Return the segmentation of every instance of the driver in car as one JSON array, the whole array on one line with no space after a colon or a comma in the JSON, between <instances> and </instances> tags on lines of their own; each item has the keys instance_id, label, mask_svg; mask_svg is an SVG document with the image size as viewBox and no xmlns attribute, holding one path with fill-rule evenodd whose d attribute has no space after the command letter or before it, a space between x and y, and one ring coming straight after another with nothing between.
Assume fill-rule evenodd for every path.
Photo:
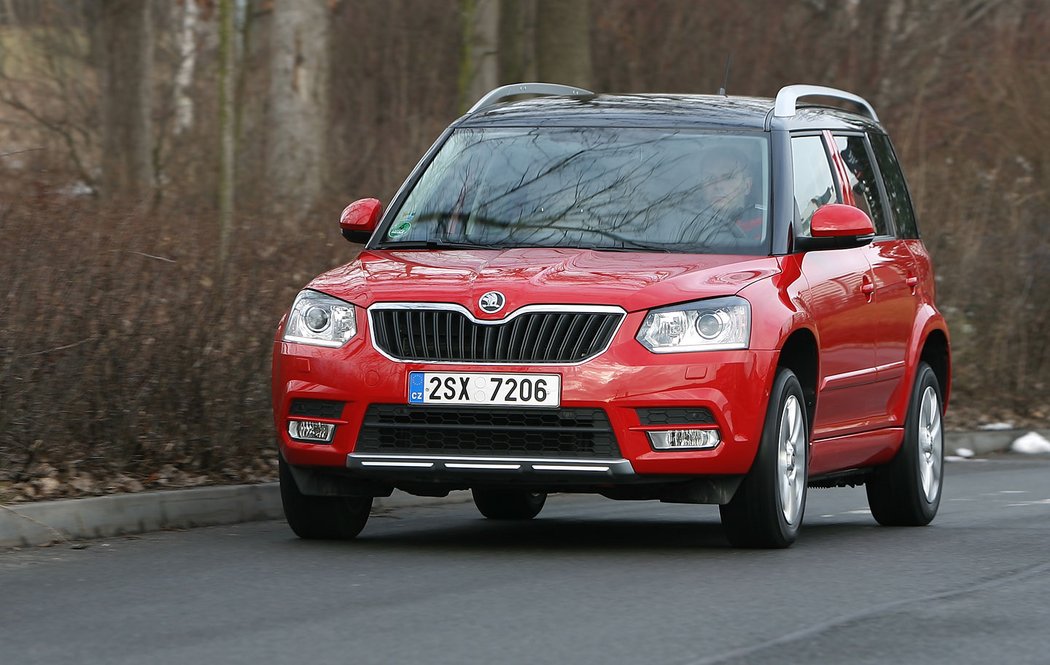
<instances>
[{"instance_id":1,"label":"driver in car","mask_svg":"<svg viewBox=\"0 0 1050 665\"><path fill-rule=\"evenodd\" d=\"M756 241L761 238L763 223L762 209L752 200L753 178L751 174L750 161L741 150L730 146L720 146L711 149L705 154L700 171L700 193L703 202L695 221L698 226L696 239L700 241L729 237L737 240Z\"/></svg>"}]
</instances>

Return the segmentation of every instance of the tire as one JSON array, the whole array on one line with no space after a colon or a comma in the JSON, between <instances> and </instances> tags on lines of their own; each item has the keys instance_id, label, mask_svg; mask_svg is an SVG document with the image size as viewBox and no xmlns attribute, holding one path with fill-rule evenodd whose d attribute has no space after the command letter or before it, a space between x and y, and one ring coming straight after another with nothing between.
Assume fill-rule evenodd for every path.
<instances>
[{"instance_id":1,"label":"tire","mask_svg":"<svg viewBox=\"0 0 1050 665\"><path fill-rule=\"evenodd\" d=\"M930 523L938 511L943 485L943 471L944 435L942 423L943 403L938 380L930 366L920 361L910 397L904 429L904 438L901 447L891 462L876 469L866 484L869 507L876 521L885 526L924 526Z\"/></svg>"},{"instance_id":2,"label":"tire","mask_svg":"<svg viewBox=\"0 0 1050 665\"><path fill-rule=\"evenodd\" d=\"M368 519L374 497L330 497L309 496L301 493L286 461L279 459L279 474L281 497L287 523L297 536L304 539L339 540L354 539L364 527Z\"/></svg>"},{"instance_id":3,"label":"tire","mask_svg":"<svg viewBox=\"0 0 1050 665\"><path fill-rule=\"evenodd\" d=\"M795 374L789 369L783 368L778 371L773 384L758 452L750 470L730 502L719 507L723 529L730 543L735 547L760 548L786 548L795 542L803 519L807 493L809 450L809 427L802 388Z\"/></svg>"},{"instance_id":4,"label":"tire","mask_svg":"<svg viewBox=\"0 0 1050 665\"><path fill-rule=\"evenodd\" d=\"M546 493L514 489L473 488L472 492L474 503L481 514L487 518L498 520L527 520L536 517L542 509L547 497Z\"/></svg>"}]
</instances>

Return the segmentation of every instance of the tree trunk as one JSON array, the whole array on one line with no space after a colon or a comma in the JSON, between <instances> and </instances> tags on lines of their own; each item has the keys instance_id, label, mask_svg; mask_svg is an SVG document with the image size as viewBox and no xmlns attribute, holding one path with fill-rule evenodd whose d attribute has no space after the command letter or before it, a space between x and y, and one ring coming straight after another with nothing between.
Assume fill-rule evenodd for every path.
<instances>
[{"instance_id":1,"label":"tree trunk","mask_svg":"<svg viewBox=\"0 0 1050 665\"><path fill-rule=\"evenodd\" d=\"M195 65L197 52L196 35L199 10L196 0L185 0L178 37L179 62L174 82L174 134L177 136L192 128L194 117L194 105L190 90L194 79Z\"/></svg>"},{"instance_id":2,"label":"tree trunk","mask_svg":"<svg viewBox=\"0 0 1050 665\"><path fill-rule=\"evenodd\" d=\"M537 74L540 81L587 87L592 84L592 67L590 49L589 0L538 0L536 8L536 54Z\"/></svg>"},{"instance_id":3,"label":"tree trunk","mask_svg":"<svg viewBox=\"0 0 1050 665\"><path fill-rule=\"evenodd\" d=\"M14 0L3 0L2 4L0 4L0 23L10 26L16 25L15 11L13 1Z\"/></svg>"},{"instance_id":4,"label":"tree trunk","mask_svg":"<svg viewBox=\"0 0 1050 665\"><path fill-rule=\"evenodd\" d=\"M219 258L223 279L226 275L226 262L228 255L234 206L235 144L235 107L234 84L236 77L236 67L235 26L233 0L219 0L219 23L220 53L219 74L220 160L219 195L220 229Z\"/></svg>"},{"instance_id":5,"label":"tree trunk","mask_svg":"<svg viewBox=\"0 0 1050 665\"><path fill-rule=\"evenodd\" d=\"M499 84L506 84L524 82L536 78L533 59L535 5L533 0L500 0L498 46L499 74Z\"/></svg>"},{"instance_id":6,"label":"tree trunk","mask_svg":"<svg viewBox=\"0 0 1050 665\"><path fill-rule=\"evenodd\" d=\"M153 40L150 0L98 0L98 40L102 89L102 194L107 197L142 197L154 184L152 154L152 84Z\"/></svg>"},{"instance_id":7,"label":"tree trunk","mask_svg":"<svg viewBox=\"0 0 1050 665\"><path fill-rule=\"evenodd\" d=\"M463 112L486 93L498 85L499 17L500 8L498 0L460 0L460 9L463 20L463 52L460 73L460 107Z\"/></svg>"},{"instance_id":8,"label":"tree trunk","mask_svg":"<svg viewBox=\"0 0 1050 665\"><path fill-rule=\"evenodd\" d=\"M267 177L273 203L286 213L294 215L303 213L314 203L322 189L325 173L325 157L328 92L328 3L324 0L274 0L272 26L269 136L267 146Z\"/></svg>"}]
</instances>

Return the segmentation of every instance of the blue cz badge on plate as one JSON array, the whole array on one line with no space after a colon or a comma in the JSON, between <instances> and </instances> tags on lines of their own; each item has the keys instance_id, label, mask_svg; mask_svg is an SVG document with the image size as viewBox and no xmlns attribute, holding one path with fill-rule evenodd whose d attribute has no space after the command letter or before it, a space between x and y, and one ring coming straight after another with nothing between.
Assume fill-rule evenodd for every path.
<instances>
[{"instance_id":1,"label":"blue cz badge on plate","mask_svg":"<svg viewBox=\"0 0 1050 665\"><path fill-rule=\"evenodd\" d=\"M424 403L424 372L410 372L409 376L408 399L408 403L413 404L420 404Z\"/></svg>"}]
</instances>

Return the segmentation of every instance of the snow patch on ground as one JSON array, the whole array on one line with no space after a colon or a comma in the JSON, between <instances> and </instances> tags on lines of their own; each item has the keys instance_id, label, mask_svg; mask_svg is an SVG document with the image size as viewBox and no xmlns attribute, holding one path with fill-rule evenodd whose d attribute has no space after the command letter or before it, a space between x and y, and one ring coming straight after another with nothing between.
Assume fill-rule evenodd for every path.
<instances>
[{"instance_id":1,"label":"snow patch on ground","mask_svg":"<svg viewBox=\"0 0 1050 665\"><path fill-rule=\"evenodd\" d=\"M990 431L1000 431L1014 429L1014 424L1010 422L996 422L984 424L979 426L979 430Z\"/></svg>"},{"instance_id":2,"label":"snow patch on ground","mask_svg":"<svg viewBox=\"0 0 1050 665\"><path fill-rule=\"evenodd\" d=\"M1050 453L1050 440L1048 440L1037 432L1030 432L1014 440L1011 446L1011 451L1024 454L1046 454Z\"/></svg>"},{"instance_id":3,"label":"snow patch on ground","mask_svg":"<svg viewBox=\"0 0 1050 665\"><path fill-rule=\"evenodd\" d=\"M973 457L975 453L972 449L966 448L958 448L954 451L956 455L963 458L969 458Z\"/></svg>"}]
</instances>

